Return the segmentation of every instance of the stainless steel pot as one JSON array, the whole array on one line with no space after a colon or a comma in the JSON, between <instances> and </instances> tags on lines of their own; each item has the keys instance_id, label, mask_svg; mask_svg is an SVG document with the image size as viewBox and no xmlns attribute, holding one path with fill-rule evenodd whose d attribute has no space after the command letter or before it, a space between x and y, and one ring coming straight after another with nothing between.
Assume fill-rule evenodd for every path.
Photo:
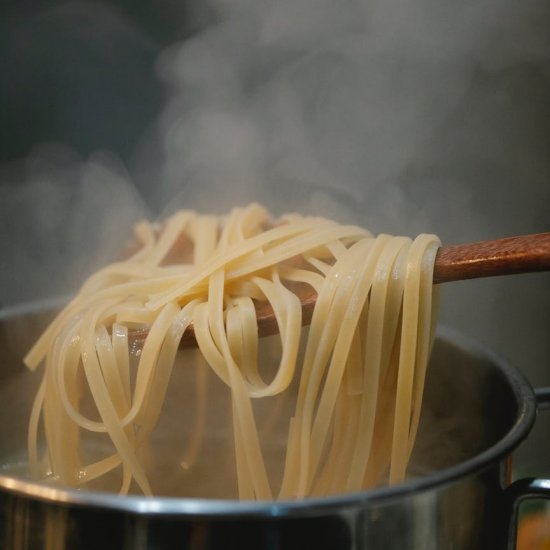
<instances>
[{"instance_id":1,"label":"stainless steel pot","mask_svg":"<svg viewBox=\"0 0 550 550\"><path fill-rule=\"evenodd\" d=\"M549 494L548 484L541 480L521 480L511 486L511 453L528 434L534 422L537 406L535 394L529 384L515 369L485 349L448 330L439 333L434 349L427 382L423 417L412 463L412 479L402 485L368 492L294 502L257 503L191 498L169 498L121 497L108 493L52 488L6 472L0 476L0 547L7 550L78 550L259 549L438 549L469 550L513 547L516 505L524 498ZM12 329L9 318L0 323L0 345L5 352L0 373L0 460L24 453L28 403L36 377L24 375L13 344Z\"/></svg>"}]
</instances>

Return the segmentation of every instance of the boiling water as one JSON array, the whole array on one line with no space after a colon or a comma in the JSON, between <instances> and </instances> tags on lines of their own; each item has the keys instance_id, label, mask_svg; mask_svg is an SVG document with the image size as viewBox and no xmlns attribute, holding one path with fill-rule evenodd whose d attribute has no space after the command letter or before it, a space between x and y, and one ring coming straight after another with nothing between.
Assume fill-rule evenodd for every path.
<instances>
[{"instance_id":1,"label":"boiling water","mask_svg":"<svg viewBox=\"0 0 550 550\"><path fill-rule=\"evenodd\" d=\"M238 494L234 450L230 394L227 388L193 351L179 352L172 374L161 416L148 444L139 450L140 459L145 466L154 493L158 495L212 498L236 498ZM435 347L428 373L423 411L417 442L409 470L409 476L418 477L451 466L476 454L501 437L502 433L487 430L486 423L496 415L506 414L499 405L503 390L486 377L486 365L477 363L461 350L446 342L438 341ZM21 323L11 320L0 322L0 345L4 352L0 377L0 473L29 478L26 456L28 423L32 402L41 378L40 373L27 372L20 359L36 337L28 321ZM268 472L274 492L278 490L283 470L289 418L293 412L297 385L293 384L289 391L277 397L253 400L260 438ZM81 455L84 464L107 457L115 451L107 439L82 432ZM95 490L119 491L121 482L121 467L111 474L81 487ZM263 373L268 380L276 359L277 341L275 336L270 354L268 341L262 342ZM133 484L131 492L140 492ZM27 330L17 331L23 325Z\"/></svg>"},{"instance_id":2,"label":"boiling water","mask_svg":"<svg viewBox=\"0 0 550 550\"><path fill-rule=\"evenodd\" d=\"M178 352L159 420L148 442L138 450L139 459L144 466L154 494L164 496L182 496L210 498L236 498L238 494L235 462L230 391L205 363L195 349ZM16 366L3 380L5 394L0 411L0 456L2 473L30 479L27 457L27 429L32 402L41 379L41 372L31 373L17 360ZM277 397L254 400L254 408L267 470L274 487L278 487L282 476L289 418L295 402L295 386L289 391ZM114 454L115 450L107 435L80 430L81 437L79 453L82 464L90 464ZM119 492L122 480L122 468L118 467L112 472L88 483L82 475L80 487L96 490ZM81 412L91 419L100 420L89 396L81 404ZM271 370L268 349L264 356L264 371ZM44 441L40 440L40 456L44 456ZM133 483L129 492L141 493Z\"/></svg>"}]
</instances>

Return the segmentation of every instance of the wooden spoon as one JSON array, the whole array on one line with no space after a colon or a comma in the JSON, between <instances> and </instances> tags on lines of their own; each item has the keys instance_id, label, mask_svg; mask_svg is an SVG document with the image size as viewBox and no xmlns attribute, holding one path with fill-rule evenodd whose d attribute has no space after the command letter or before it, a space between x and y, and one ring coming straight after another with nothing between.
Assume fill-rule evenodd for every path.
<instances>
[{"instance_id":1,"label":"wooden spoon","mask_svg":"<svg viewBox=\"0 0 550 550\"><path fill-rule=\"evenodd\" d=\"M442 246L436 255L433 280L434 284L470 279L550 270L550 232L456 245ZM269 336L277 333L278 326L272 309L268 302L256 302L256 308L259 336ZM302 305L302 323L305 327L310 323L317 295L311 287L303 285L298 292ZM181 347L187 348L196 346L196 342L193 327L189 326L182 339ZM137 344L147 336L147 329L133 331L132 336Z\"/></svg>"}]
</instances>

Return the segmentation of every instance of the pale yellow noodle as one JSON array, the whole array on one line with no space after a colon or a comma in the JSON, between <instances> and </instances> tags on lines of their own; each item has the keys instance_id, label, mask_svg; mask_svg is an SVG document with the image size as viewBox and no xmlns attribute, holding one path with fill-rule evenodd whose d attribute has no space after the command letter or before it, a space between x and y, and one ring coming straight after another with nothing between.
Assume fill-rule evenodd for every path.
<instances>
[{"instance_id":1,"label":"pale yellow noodle","mask_svg":"<svg viewBox=\"0 0 550 550\"><path fill-rule=\"evenodd\" d=\"M31 411L28 440L31 475L66 484L83 485L118 469L120 473L119 493L126 494L134 486L146 495L153 494L149 477L138 451L147 443L161 415L182 334L192 325L201 356L230 392L238 495L244 499L295 498L361 490L378 484L388 475L390 484L403 481L418 428L427 364L434 334L433 266L439 240L428 234L414 240L386 235L373 236L361 227L339 225L327 219L285 215L275 224L265 208L256 204L234 209L224 218L181 210L157 226L141 221L136 228L136 239L143 246L126 260L109 265L90 277L79 293L54 320L24 359L31 370L43 362L46 369ZM281 423L282 401L294 393L294 411L287 419L287 443L276 486L268 474L254 404L261 399L273 399L274 407L268 421ZM209 400L205 368L200 364L194 381L197 395L188 444L180 465L189 470L199 461ZM259 368L260 350L255 301L269 302L275 315L280 353L269 374ZM107 436L113 446L104 457L90 464L80 464L80 446L84 432L87 438ZM301 303L294 289L316 291L317 299L309 328L303 332ZM129 333L135 327L149 332L136 358ZM100 420L86 417L80 407L83 394L92 397ZM47 447L42 455L38 443L42 426ZM178 262L174 251L182 252Z\"/></svg>"}]
</instances>

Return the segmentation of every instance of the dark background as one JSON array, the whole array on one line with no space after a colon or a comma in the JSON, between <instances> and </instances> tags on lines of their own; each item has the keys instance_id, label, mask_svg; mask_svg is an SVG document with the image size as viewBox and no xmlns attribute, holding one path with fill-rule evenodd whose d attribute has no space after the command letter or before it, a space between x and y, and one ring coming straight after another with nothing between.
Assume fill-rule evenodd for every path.
<instances>
[{"instance_id":1,"label":"dark background","mask_svg":"<svg viewBox=\"0 0 550 550\"><path fill-rule=\"evenodd\" d=\"M185 0L82 2L46 0L32 0L25 2L3 2L0 8L0 94L0 163L24 157L37 145L45 141L58 141L72 146L83 157L100 148L116 152L124 161L129 162L142 134L154 120L163 105L165 91L155 76L154 61L165 46L190 35L212 18L207 9Z\"/></svg>"}]
</instances>

